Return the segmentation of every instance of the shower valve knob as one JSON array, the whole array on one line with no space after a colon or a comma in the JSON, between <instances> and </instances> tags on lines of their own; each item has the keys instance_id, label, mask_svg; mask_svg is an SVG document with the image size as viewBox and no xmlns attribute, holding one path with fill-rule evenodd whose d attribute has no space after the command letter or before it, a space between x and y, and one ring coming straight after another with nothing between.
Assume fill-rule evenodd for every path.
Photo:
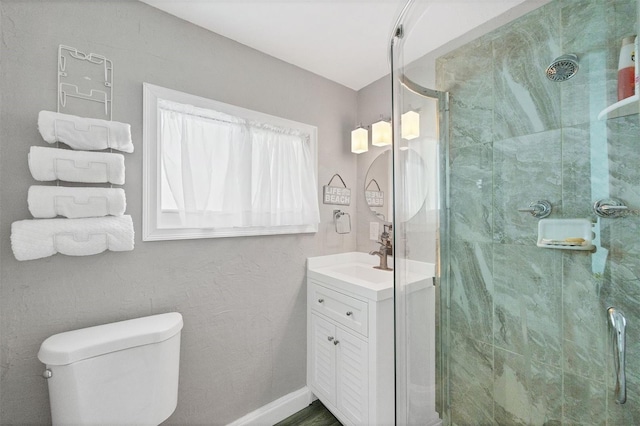
<instances>
[{"instance_id":1,"label":"shower valve knob","mask_svg":"<svg viewBox=\"0 0 640 426\"><path fill-rule=\"evenodd\" d=\"M521 212L527 212L536 218L544 218L548 217L551 213L552 207L549 201L543 200L538 201L530 203L528 208L519 208L518 211Z\"/></svg>"},{"instance_id":2,"label":"shower valve knob","mask_svg":"<svg viewBox=\"0 0 640 426\"><path fill-rule=\"evenodd\" d=\"M595 202L593 206L593 210L596 215L600 217L607 218L616 218L624 215L628 208L622 201L614 198L610 198L608 199L603 199Z\"/></svg>"}]
</instances>

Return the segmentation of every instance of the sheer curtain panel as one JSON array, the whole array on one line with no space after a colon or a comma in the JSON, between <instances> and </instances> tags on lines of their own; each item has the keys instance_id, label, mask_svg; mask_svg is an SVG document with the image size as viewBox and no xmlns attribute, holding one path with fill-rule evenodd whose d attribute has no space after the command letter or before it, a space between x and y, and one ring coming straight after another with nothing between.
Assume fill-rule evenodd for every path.
<instances>
[{"instance_id":1,"label":"sheer curtain panel","mask_svg":"<svg viewBox=\"0 0 640 426\"><path fill-rule=\"evenodd\" d=\"M250 120L210 109L159 99L158 103L159 135L162 186L161 184L160 205L163 213L178 213L182 226L190 228L228 228L275 227L319 224L319 217L315 170L315 154L310 135L295 129L276 126L255 120Z\"/></svg>"}]
</instances>

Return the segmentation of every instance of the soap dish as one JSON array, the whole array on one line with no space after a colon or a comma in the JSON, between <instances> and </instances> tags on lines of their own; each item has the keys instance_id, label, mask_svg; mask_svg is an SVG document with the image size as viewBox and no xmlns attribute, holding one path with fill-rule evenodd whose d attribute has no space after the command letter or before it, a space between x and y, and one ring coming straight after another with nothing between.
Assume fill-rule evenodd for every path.
<instances>
[{"instance_id":1,"label":"soap dish","mask_svg":"<svg viewBox=\"0 0 640 426\"><path fill-rule=\"evenodd\" d=\"M594 246L592 243L594 235L592 229L592 222L587 219L541 219L538 224L538 234L537 247L570 250L577 250L588 251L593 250Z\"/></svg>"}]
</instances>

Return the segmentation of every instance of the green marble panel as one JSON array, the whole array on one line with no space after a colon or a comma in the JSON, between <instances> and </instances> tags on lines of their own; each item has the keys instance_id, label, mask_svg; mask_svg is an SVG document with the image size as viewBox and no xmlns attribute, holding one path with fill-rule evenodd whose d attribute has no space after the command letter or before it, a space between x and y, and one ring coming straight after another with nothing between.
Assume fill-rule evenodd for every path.
<instances>
[{"instance_id":1,"label":"green marble panel","mask_svg":"<svg viewBox=\"0 0 640 426\"><path fill-rule=\"evenodd\" d=\"M451 260L451 285L450 329L464 335L491 344L493 336L493 257L491 244L471 243L459 241L452 241Z\"/></svg>"},{"instance_id":2,"label":"green marble panel","mask_svg":"<svg viewBox=\"0 0 640 426\"><path fill-rule=\"evenodd\" d=\"M507 243L534 244L537 240L538 220L527 213L518 212L518 208L528 207L530 202L547 199L552 205L554 218L560 213L562 188L562 134L560 130L551 131L502 140L494 142L493 158L494 162L494 241Z\"/></svg>"},{"instance_id":3,"label":"green marble panel","mask_svg":"<svg viewBox=\"0 0 640 426\"><path fill-rule=\"evenodd\" d=\"M558 84L558 88L561 92L561 117L563 126L568 126L596 121L598 113L616 100L618 51L611 48L611 32L615 22L612 13L611 1L605 0L564 0L561 4L561 28L564 53L571 53L578 56L579 72L569 80Z\"/></svg>"},{"instance_id":4,"label":"green marble panel","mask_svg":"<svg viewBox=\"0 0 640 426\"><path fill-rule=\"evenodd\" d=\"M609 26L609 31L610 39L613 43L611 47L618 51L620 48L620 44L623 37L636 34L637 24L637 18L638 14L637 9L637 0L609 0L607 3L609 16L608 21L614 24Z\"/></svg>"},{"instance_id":5,"label":"green marble panel","mask_svg":"<svg viewBox=\"0 0 640 426\"><path fill-rule=\"evenodd\" d=\"M602 122L563 128L562 135L562 216L566 218L590 218L592 214L592 190L591 177L592 173L591 138L601 136L606 137L606 125ZM593 168L596 173L597 168Z\"/></svg>"},{"instance_id":6,"label":"green marble panel","mask_svg":"<svg viewBox=\"0 0 640 426\"><path fill-rule=\"evenodd\" d=\"M595 382L580 376L573 375L565 372L563 377L564 383L564 395L563 400L564 408L563 423L573 425L606 425L606 389L602 382Z\"/></svg>"},{"instance_id":7,"label":"green marble panel","mask_svg":"<svg viewBox=\"0 0 640 426\"><path fill-rule=\"evenodd\" d=\"M494 353L495 361L494 374L495 420L498 425L561 425L562 411L562 374L561 369L534 361L529 357L496 348Z\"/></svg>"},{"instance_id":8,"label":"green marble panel","mask_svg":"<svg viewBox=\"0 0 640 426\"><path fill-rule=\"evenodd\" d=\"M634 208L638 215L640 207L640 116L635 115L608 120L608 146L609 176L610 180L609 189L611 196L621 199L626 202L628 206Z\"/></svg>"},{"instance_id":9,"label":"green marble panel","mask_svg":"<svg viewBox=\"0 0 640 426\"><path fill-rule=\"evenodd\" d=\"M450 229L452 234L452 238L468 241L491 242L493 231L493 166L492 149L490 145L480 145L452 150L450 159L451 163L450 183L451 201Z\"/></svg>"},{"instance_id":10,"label":"green marble panel","mask_svg":"<svg viewBox=\"0 0 640 426\"><path fill-rule=\"evenodd\" d=\"M573 78L557 84L557 88L561 96L561 122L564 127L597 122L598 114L604 109L617 101L617 75L618 53L609 47L596 47L579 53L579 70ZM566 52L577 52L569 48Z\"/></svg>"},{"instance_id":11,"label":"green marble panel","mask_svg":"<svg viewBox=\"0 0 640 426\"><path fill-rule=\"evenodd\" d=\"M563 296L563 344L564 372L582 376L598 382L602 385L605 381L606 368L605 361L606 345L608 344L606 308L602 306L599 293L602 286L602 279L591 272L591 254L587 252L573 252L567 251L562 253L563 257Z\"/></svg>"},{"instance_id":12,"label":"green marble panel","mask_svg":"<svg viewBox=\"0 0 640 426\"><path fill-rule=\"evenodd\" d=\"M561 25L560 30L562 34L562 42L566 52L570 53L581 54L590 50L596 47L607 47L611 36L610 34L611 28L615 23L612 17L610 5L611 0L563 0L560 2L561 12Z\"/></svg>"},{"instance_id":13,"label":"green marble panel","mask_svg":"<svg viewBox=\"0 0 640 426\"><path fill-rule=\"evenodd\" d=\"M501 140L560 128L561 97L557 83L548 80L545 72L548 65L562 53L561 42L559 2L552 2L528 14L525 19L521 19L501 30L501 36L493 41L495 114L494 119L494 140Z\"/></svg>"},{"instance_id":14,"label":"green marble panel","mask_svg":"<svg viewBox=\"0 0 640 426\"><path fill-rule=\"evenodd\" d=\"M534 246L525 246L494 244L494 342L496 346L531 358L536 361L560 367L562 354L561 339L562 304L562 259L557 250L541 249Z\"/></svg>"},{"instance_id":15,"label":"green marble panel","mask_svg":"<svg viewBox=\"0 0 640 426\"><path fill-rule=\"evenodd\" d=\"M482 38L466 45L439 59L438 64L441 76L438 85L441 90L450 92L450 117L456 124L451 127L451 136L450 145L453 149L472 145L492 143L493 133L493 83L492 72L493 68L492 45L488 39Z\"/></svg>"},{"instance_id":16,"label":"green marble panel","mask_svg":"<svg viewBox=\"0 0 640 426\"><path fill-rule=\"evenodd\" d=\"M493 424L493 353L492 346L461 335L452 331L450 335L450 371L451 379L450 388L451 420L453 425L478 425Z\"/></svg>"}]
</instances>

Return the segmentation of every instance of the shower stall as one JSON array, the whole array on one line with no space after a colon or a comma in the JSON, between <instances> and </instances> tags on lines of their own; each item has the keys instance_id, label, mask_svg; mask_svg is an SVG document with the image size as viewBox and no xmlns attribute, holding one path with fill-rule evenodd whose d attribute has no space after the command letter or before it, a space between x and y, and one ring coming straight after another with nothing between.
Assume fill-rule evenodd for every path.
<instances>
[{"instance_id":1,"label":"shower stall","mask_svg":"<svg viewBox=\"0 0 640 426\"><path fill-rule=\"evenodd\" d=\"M394 197L396 340L396 424L424 425L447 424L640 424L640 104L637 91L632 97L619 96L618 68L623 40L640 33L640 0L576 0L526 1L424 57L414 55L429 37L436 11L422 2L410 0L399 18L391 44L394 130ZM419 289L408 286L404 264L410 261L437 263L435 285ZM409 111L420 113L420 136L402 137L402 122ZM429 180L426 196L416 203L414 177L418 167Z\"/></svg>"}]
</instances>

